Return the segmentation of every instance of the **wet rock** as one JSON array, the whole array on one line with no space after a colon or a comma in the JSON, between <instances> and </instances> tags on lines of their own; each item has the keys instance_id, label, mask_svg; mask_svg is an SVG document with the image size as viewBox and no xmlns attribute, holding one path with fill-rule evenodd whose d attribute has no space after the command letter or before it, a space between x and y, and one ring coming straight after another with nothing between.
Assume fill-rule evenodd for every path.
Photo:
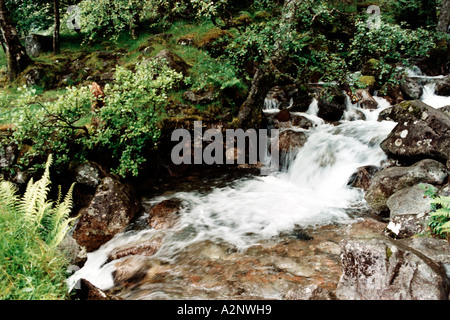
<instances>
[{"instance_id":1,"label":"wet rock","mask_svg":"<svg viewBox=\"0 0 450 320\"><path fill-rule=\"evenodd\" d=\"M85 246L88 252L96 251L102 245L107 242L116 234L122 232L129 223L141 209L140 203L134 196L131 188L110 177L106 177L98 187L93 199L88 206L81 211L81 216L74 233L74 237L80 245Z\"/></svg>"},{"instance_id":2,"label":"wet rock","mask_svg":"<svg viewBox=\"0 0 450 320\"><path fill-rule=\"evenodd\" d=\"M82 266L86 262L87 258L87 254L86 249L78 244L71 234L67 234L63 240L58 246L59 250L64 253L69 262L69 264L73 265Z\"/></svg>"},{"instance_id":3,"label":"wet rock","mask_svg":"<svg viewBox=\"0 0 450 320\"><path fill-rule=\"evenodd\" d=\"M348 185L355 188L363 189L363 190L367 191L371 183L373 177L375 173L377 173L380 169L379 167L373 166L366 166L358 168L357 172L353 174L349 180Z\"/></svg>"},{"instance_id":4,"label":"wet rock","mask_svg":"<svg viewBox=\"0 0 450 320\"><path fill-rule=\"evenodd\" d=\"M450 96L450 75L447 75L446 77L442 79L437 81L435 89L435 93L438 95L443 96Z\"/></svg>"},{"instance_id":5,"label":"wet rock","mask_svg":"<svg viewBox=\"0 0 450 320\"><path fill-rule=\"evenodd\" d=\"M113 273L113 279L116 284L120 284L125 286L135 284L144 278L147 274L148 270L152 268L152 264L146 257L140 256L130 256L115 263L115 269Z\"/></svg>"},{"instance_id":6,"label":"wet rock","mask_svg":"<svg viewBox=\"0 0 450 320\"><path fill-rule=\"evenodd\" d=\"M179 212L182 207L182 202L177 199L171 199L169 200L165 200L159 203L152 208L149 214L147 221L148 225L152 228L158 230L167 229L171 228L178 222L179 218Z\"/></svg>"},{"instance_id":7,"label":"wet rock","mask_svg":"<svg viewBox=\"0 0 450 320\"><path fill-rule=\"evenodd\" d=\"M388 119L398 122L398 124L380 146L390 157L402 160L417 160L429 158L438 160L444 163L450 158L450 117L440 110L429 106L420 101L407 101L386 110L380 117L381 120Z\"/></svg>"},{"instance_id":8,"label":"wet rock","mask_svg":"<svg viewBox=\"0 0 450 320\"><path fill-rule=\"evenodd\" d=\"M400 87L404 95L404 97L408 100L418 100L422 97L423 91L423 89L421 85L415 80L410 78L406 78Z\"/></svg>"},{"instance_id":9,"label":"wet rock","mask_svg":"<svg viewBox=\"0 0 450 320\"><path fill-rule=\"evenodd\" d=\"M98 300L96 301L111 300L122 300L122 299L116 296L109 294L106 293L102 290L98 288L91 283L87 280L85 279L81 279L80 284L80 288L77 293L76 297L81 300L84 301L88 300L88 301L92 300L93 301Z\"/></svg>"},{"instance_id":10,"label":"wet rock","mask_svg":"<svg viewBox=\"0 0 450 320\"><path fill-rule=\"evenodd\" d=\"M292 120L292 125L297 127L305 129L309 129L314 126L313 122L307 118L306 117L293 114L291 114Z\"/></svg>"},{"instance_id":11,"label":"wet rock","mask_svg":"<svg viewBox=\"0 0 450 320\"><path fill-rule=\"evenodd\" d=\"M424 188L431 187L431 185L425 184L419 184L414 186L401 189L392 195L387 201L387 205L390 211L390 222L386 228L387 230L387 234L397 238L404 238L411 237L426 230L426 221L428 218L431 211L431 198L424 195Z\"/></svg>"},{"instance_id":12,"label":"wet rock","mask_svg":"<svg viewBox=\"0 0 450 320\"><path fill-rule=\"evenodd\" d=\"M291 116L290 112L286 109L282 109L276 116L275 114L275 119L279 121L280 122L287 122L291 120Z\"/></svg>"},{"instance_id":13,"label":"wet rock","mask_svg":"<svg viewBox=\"0 0 450 320\"><path fill-rule=\"evenodd\" d=\"M330 291L320 287L314 284L313 285L309 285L300 289L296 290L291 290L285 295L284 299L287 300L337 300L336 295Z\"/></svg>"},{"instance_id":14,"label":"wet rock","mask_svg":"<svg viewBox=\"0 0 450 320\"><path fill-rule=\"evenodd\" d=\"M140 243L122 247L117 248L111 252L108 256L108 261L111 261L121 259L121 258L133 255L146 256L150 256L156 253L161 245L163 239L159 238L155 238L157 239L148 240Z\"/></svg>"},{"instance_id":15,"label":"wet rock","mask_svg":"<svg viewBox=\"0 0 450 320\"><path fill-rule=\"evenodd\" d=\"M307 140L307 134L301 131L287 130L283 130L279 135L279 143L278 150L273 150L276 152L290 152L296 149L303 147Z\"/></svg>"},{"instance_id":16,"label":"wet rock","mask_svg":"<svg viewBox=\"0 0 450 320\"><path fill-rule=\"evenodd\" d=\"M165 59L169 67L170 68L186 76L188 73L190 66L190 65L185 62L182 58L177 55L166 49L165 49L161 51L153 58L158 59Z\"/></svg>"},{"instance_id":17,"label":"wet rock","mask_svg":"<svg viewBox=\"0 0 450 320\"><path fill-rule=\"evenodd\" d=\"M378 107L378 103L376 101L367 89L361 89L356 91L356 95L358 99L358 101L361 107L365 109L375 109Z\"/></svg>"},{"instance_id":18,"label":"wet rock","mask_svg":"<svg viewBox=\"0 0 450 320\"><path fill-rule=\"evenodd\" d=\"M428 257L414 249L405 245L401 242L384 237L378 237L370 239L350 239L341 241L341 258L343 270L336 293L338 299L353 300L447 300L449 291L448 280L445 270L441 264L437 263Z\"/></svg>"},{"instance_id":19,"label":"wet rock","mask_svg":"<svg viewBox=\"0 0 450 320\"><path fill-rule=\"evenodd\" d=\"M370 185L365 195L365 199L371 208L380 213L389 209L387 205L387 199L399 190L408 187L413 186L419 183L426 183L438 185L443 184L448 175L447 170L444 165L437 161L429 159L426 159L418 162L410 167L391 167L378 172L374 176Z\"/></svg>"},{"instance_id":20,"label":"wet rock","mask_svg":"<svg viewBox=\"0 0 450 320\"><path fill-rule=\"evenodd\" d=\"M101 174L98 168L90 163L88 162L87 162L80 165L75 168L75 179L77 183L85 185L90 187L95 188L101 183Z\"/></svg>"},{"instance_id":21,"label":"wet rock","mask_svg":"<svg viewBox=\"0 0 450 320\"><path fill-rule=\"evenodd\" d=\"M331 122L335 121L339 121L342 117L346 108L346 96L342 93L336 93L331 99L325 98L320 99L318 105L319 109L318 116L323 119Z\"/></svg>"}]
</instances>

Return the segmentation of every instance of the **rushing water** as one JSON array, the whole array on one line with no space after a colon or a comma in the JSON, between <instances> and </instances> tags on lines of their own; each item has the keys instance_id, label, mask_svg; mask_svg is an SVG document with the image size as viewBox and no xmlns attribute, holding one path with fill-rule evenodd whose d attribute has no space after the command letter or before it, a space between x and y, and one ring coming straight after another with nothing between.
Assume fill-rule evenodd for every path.
<instances>
[{"instance_id":1,"label":"rushing water","mask_svg":"<svg viewBox=\"0 0 450 320\"><path fill-rule=\"evenodd\" d=\"M162 280L133 290L138 291L145 287L145 293L122 293L125 298L162 299L182 297L204 298L231 297L217 294L226 285L211 278L207 281L202 273L208 274L213 261L219 259L222 272L235 272L236 264L256 257L248 253L255 249L262 256L266 256L264 267L266 277L275 272L274 265L280 268L273 254L264 251L265 246L282 241L283 236L299 229L318 228L325 225L348 224L356 220L351 213L358 208L366 208L362 191L347 186L350 177L360 166L373 165L378 166L386 157L379 145L397 124L387 121L377 122L378 114L390 104L386 100L375 97L379 105L377 110L365 110L348 100L345 115L338 126L327 124L317 117L317 100L313 101L307 113L297 113L310 119L315 125L307 131L308 139L302 149L292 156L287 170L270 175L238 180L225 187L215 189L210 193L192 192L179 192L167 197L158 197L146 200L150 205L169 198L181 199L184 205L178 222L173 229L162 231L151 230L131 231L118 235L95 252L88 254L88 260L84 267L69 279L72 286L79 278L85 278L103 290L114 288L113 274L117 261L107 262L107 256L114 249L125 245L138 243L158 237L163 238L161 247L153 256L145 258L166 271ZM425 86L423 101L437 108L450 104L449 98L434 95L434 84L430 83ZM246 288L259 297L280 298L277 293L281 288L267 287L262 292L253 285ZM310 274L293 262L283 260L285 272L293 276ZM202 280L203 291L193 290L192 279L187 286L186 274L195 273L196 268ZM276 105L266 101L267 112L276 112ZM357 112L364 114L365 120L352 120ZM209 262L205 266L201 261L206 254ZM293 279L285 280L283 290ZM258 265L262 262L251 260ZM228 276L228 282L234 277Z\"/></svg>"}]
</instances>

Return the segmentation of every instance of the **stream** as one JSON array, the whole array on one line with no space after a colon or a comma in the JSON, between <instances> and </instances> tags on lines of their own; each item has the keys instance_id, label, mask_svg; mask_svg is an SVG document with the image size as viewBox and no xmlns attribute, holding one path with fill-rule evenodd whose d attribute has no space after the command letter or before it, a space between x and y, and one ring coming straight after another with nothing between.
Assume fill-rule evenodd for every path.
<instances>
[{"instance_id":1,"label":"stream","mask_svg":"<svg viewBox=\"0 0 450 320\"><path fill-rule=\"evenodd\" d=\"M314 125L309 129L293 128L305 132L308 137L306 144L283 165L284 170L265 176L257 176L241 178L207 192L203 191L176 192L142 200L147 210L139 221L145 221L152 206L166 199L178 199L183 203L178 222L169 230L157 230L132 226L89 255L85 266L67 280L72 287L83 277L101 289L130 300L154 299L295 299L299 288L314 284L331 291L335 290L341 273L339 241L349 236L379 234L386 225L369 216L362 189L348 188L349 178L362 166L379 166L387 157L379 146L397 124L387 121L377 122L379 113L391 105L384 99L375 96L379 108L373 110L363 109L347 100L347 108L339 126L327 124L317 116L317 101L313 102L307 112L298 114L311 120ZM160 241L160 248L151 256L134 255L111 261L107 257L112 251L149 241ZM411 74L426 81L422 100L437 109L450 104L450 98L434 95L434 78ZM355 113L363 114L366 120L353 120ZM268 112L277 112L276 105L272 104Z\"/></svg>"}]
</instances>

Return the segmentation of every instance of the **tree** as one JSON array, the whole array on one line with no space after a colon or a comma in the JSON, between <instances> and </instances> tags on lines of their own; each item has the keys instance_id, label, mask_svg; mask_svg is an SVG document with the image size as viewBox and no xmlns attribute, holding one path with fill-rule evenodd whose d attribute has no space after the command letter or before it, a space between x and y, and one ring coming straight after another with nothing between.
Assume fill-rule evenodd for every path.
<instances>
[{"instance_id":1,"label":"tree","mask_svg":"<svg viewBox=\"0 0 450 320\"><path fill-rule=\"evenodd\" d=\"M54 14L54 23L53 44L53 50L56 54L60 53L60 1L58 0L53 0Z\"/></svg>"},{"instance_id":2,"label":"tree","mask_svg":"<svg viewBox=\"0 0 450 320\"><path fill-rule=\"evenodd\" d=\"M440 32L446 33L450 24L450 0L442 0L442 5L437 28L437 31Z\"/></svg>"},{"instance_id":3,"label":"tree","mask_svg":"<svg viewBox=\"0 0 450 320\"><path fill-rule=\"evenodd\" d=\"M17 31L11 19L9 12L6 7L5 0L0 0L0 29L7 58L8 76L9 80L11 81L15 80L20 73L33 63L32 59L28 56L24 47L20 41Z\"/></svg>"}]
</instances>

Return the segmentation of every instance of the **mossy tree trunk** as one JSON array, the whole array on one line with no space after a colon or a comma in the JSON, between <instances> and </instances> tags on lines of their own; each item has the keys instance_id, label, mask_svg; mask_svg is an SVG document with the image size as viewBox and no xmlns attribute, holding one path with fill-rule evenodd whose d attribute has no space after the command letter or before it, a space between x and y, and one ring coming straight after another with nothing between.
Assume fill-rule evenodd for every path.
<instances>
[{"instance_id":1,"label":"mossy tree trunk","mask_svg":"<svg viewBox=\"0 0 450 320\"><path fill-rule=\"evenodd\" d=\"M53 44L53 50L55 54L61 53L60 52L60 2L59 0L55 0L53 1L54 7L54 23Z\"/></svg>"},{"instance_id":2,"label":"mossy tree trunk","mask_svg":"<svg viewBox=\"0 0 450 320\"><path fill-rule=\"evenodd\" d=\"M255 128L259 126L262 117L260 117L265 97L270 90L275 84L277 78L281 79L286 76L280 71L285 61L288 57L288 53L283 48L287 47L284 44L291 40L290 35L296 22L298 7L302 0L286 0L284 3L278 31L280 35L279 39L275 44L274 54L266 59L269 63L260 66L253 77L250 91L245 102L241 105L238 117L238 123L241 128L247 129L251 127Z\"/></svg>"},{"instance_id":3,"label":"mossy tree trunk","mask_svg":"<svg viewBox=\"0 0 450 320\"><path fill-rule=\"evenodd\" d=\"M438 23L437 30L437 31L447 33L450 22L450 0L442 0L442 5Z\"/></svg>"},{"instance_id":4,"label":"mossy tree trunk","mask_svg":"<svg viewBox=\"0 0 450 320\"><path fill-rule=\"evenodd\" d=\"M7 58L8 75L9 81L15 80L21 72L25 70L27 67L33 63L32 59L27 55L25 48L20 41L16 28L13 24L5 3L5 0L0 0L0 29Z\"/></svg>"}]
</instances>

